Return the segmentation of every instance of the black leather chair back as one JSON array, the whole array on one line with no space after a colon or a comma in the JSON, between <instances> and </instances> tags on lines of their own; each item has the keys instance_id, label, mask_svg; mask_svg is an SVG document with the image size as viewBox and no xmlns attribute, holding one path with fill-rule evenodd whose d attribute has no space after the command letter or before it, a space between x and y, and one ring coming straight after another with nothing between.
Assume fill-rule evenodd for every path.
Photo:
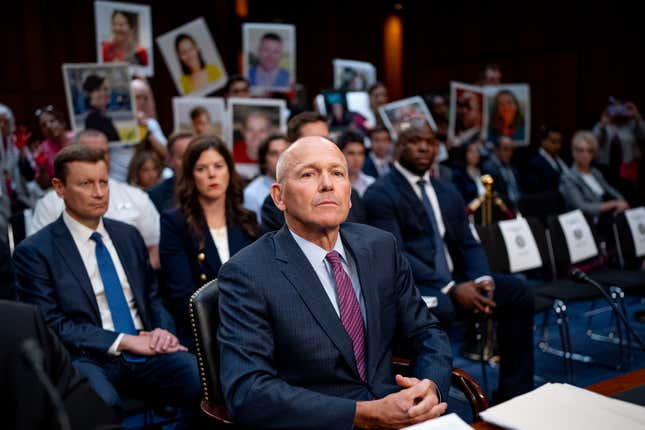
<instances>
[{"instance_id":1,"label":"black leather chair back","mask_svg":"<svg viewBox=\"0 0 645 430\"><path fill-rule=\"evenodd\" d=\"M218 280L214 279L203 286L194 293L190 300L190 317L198 362L203 399L215 403L224 403L221 389L219 373L219 352L217 346L217 333L219 322L218 295Z\"/></svg>"}]
</instances>

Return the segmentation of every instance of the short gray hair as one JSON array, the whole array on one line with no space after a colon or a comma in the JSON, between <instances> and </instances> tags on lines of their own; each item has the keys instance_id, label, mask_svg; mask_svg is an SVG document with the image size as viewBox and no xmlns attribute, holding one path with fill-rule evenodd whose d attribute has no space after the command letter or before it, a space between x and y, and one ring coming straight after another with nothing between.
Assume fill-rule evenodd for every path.
<instances>
[{"instance_id":1,"label":"short gray hair","mask_svg":"<svg viewBox=\"0 0 645 430\"><path fill-rule=\"evenodd\" d=\"M572 148L575 146L585 142L589 144L592 148L595 154L598 150L598 142L594 134L587 130L579 130L573 135L572 140Z\"/></svg>"}]
</instances>

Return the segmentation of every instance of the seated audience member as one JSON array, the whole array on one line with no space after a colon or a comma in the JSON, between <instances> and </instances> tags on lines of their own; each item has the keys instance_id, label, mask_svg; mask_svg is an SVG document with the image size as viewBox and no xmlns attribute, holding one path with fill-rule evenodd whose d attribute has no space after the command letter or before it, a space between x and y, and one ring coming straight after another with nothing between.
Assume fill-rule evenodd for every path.
<instances>
[{"instance_id":1,"label":"seated audience member","mask_svg":"<svg viewBox=\"0 0 645 430\"><path fill-rule=\"evenodd\" d=\"M175 191L175 185L176 177L181 174L181 170L183 155L190 141L195 135L183 132L174 134L169 138L168 145L168 155L167 166L174 172L173 176L165 179L161 182L148 190L148 195L159 213L175 207L177 203Z\"/></svg>"},{"instance_id":2,"label":"seated audience member","mask_svg":"<svg viewBox=\"0 0 645 430\"><path fill-rule=\"evenodd\" d=\"M311 136L328 137L329 131L325 117L315 112L302 112L289 120L287 135L291 143L303 137ZM270 195L265 198L261 208L261 226L263 232L274 231L280 229L284 224L284 215L276 206ZM348 217L348 221L353 222L360 223L364 222L366 216L364 207L357 191L352 188L351 195L351 208Z\"/></svg>"},{"instance_id":3,"label":"seated audience member","mask_svg":"<svg viewBox=\"0 0 645 430\"><path fill-rule=\"evenodd\" d=\"M569 210L579 209L584 213L592 217L597 221L603 216L608 226L611 222L611 215L622 212L629 209L629 205L621 194L616 189L609 185L600 171L591 165L597 152L598 144L594 134L585 130L574 133L571 148L574 162L568 173L561 176L560 191Z\"/></svg>"},{"instance_id":4,"label":"seated audience member","mask_svg":"<svg viewBox=\"0 0 645 430\"><path fill-rule=\"evenodd\" d=\"M177 325L177 333L181 343L192 347L192 332L189 319L189 300L194 291L207 282L216 278L221 265L242 248L253 241L258 233L255 214L242 208L242 180L237 173L230 154L224 143L215 136L194 137L187 147L176 188L179 207L163 213L161 219L160 257L164 280L161 294Z\"/></svg>"},{"instance_id":5,"label":"seated audience member","mask_svg":"<svg viewBox=\"0 0 645 430\"><path fill-rule=\"evenodd\" d=\"M211 122L210 114L206 108L202 106L197 106L190 111L191 122L194 134L198 136L208 134L216 134Z\"/></svg>"},{"instance_id":6,"label":"seated audience member","mask_svg":"<svg viewBox=\"0 0 645 430\"><path fill-rule=\"evenodd\" d=\"M219 273L220 321L218 336L223 392L229 412L236 423L247 428L348 429L353 428L397 428L434 418L444 412L450 383L451 355L447 337L425 305L413 281L409 266L392 235L368 226L344 222L349 212L351 187L344 156L332 142L323 137L306 137L295 142L282 155L277 166L277 183L271 186L271 196L285 216L286 225L279 231L266 235L240 252L223 265ZM392 366L392 346L396 339L406 339L415 357L414 377L406 378L394 374Z\"/></svg>"},{"instance_id":7,"label":"seated audience member","mask_svg":"<svg viewBox=\"0 0 645 430\"><path fill-rule=\"evenodd\" d=\"M37 199L43 195L43 191L36 182L34 172L38 168L32 152L27 144L30 134L23 130L16 130L15 120L12 110L4 104L0 104L0 172L4 189L11 202L12 214L27 208L33 208Z\"/></svg>"},{"instance_id":8,"label":"seated audience member","mask_svg":"<svg viewBox=\"0 0 645 430\"><path fill-rule=\"evenodd\" d=\"M629 101L624 103L614 100L604 111L599 122L593 127L593 132L598 141L598 148L596 158L599 167L610 183L620 188L630 198L634 198L634 189L637 185L639 172L645 170L642 165L643 153L645 149L645 122L635 104Z\"/></svg>"},{"instance_id":9,"label":"seated audience member","mask_svg":"<svg viewBox=\"0 0 645 430\"><path fill-rule=\"evenodd\" d=\"M138 231L130 225L105 217L111 190L105 151L82 145L72 145L62 150L56 157L53 187L65 204L62 216L19 244L14 253L19 299L39 307L47 323L69 351L74 366L104 401L119 411L121 406L120 390L125 389L144 395L150 395L180 406L193 408L199 403L200 391L196 358L187 352L172 332L174 324L158 295L156 277L150 265L144 241Z\"/></svg>"},{"instance_id":10,"label":"seated audience member","mask_svg":"<svg viewBox=\"0 0 645 430\"><path fill-rule=\"evenodd\" d=\"M261 221L261 210L263 202L269 194L270 187L275 181L275 172L277 161L280 155L289 145L285 135L279 134L273 134L262 142L258 151L258 163L261 174L249 183L244 189L244 207L249 210L255 213L259 224Z\"/></svg>"},{"instance_id":11,"label":"seated audience member","mask_svg":"<svg viewBox=\"0 0 645 430\"><path fill-rule=\"evenodd\" d=\"M375 178L367 175L361 170L365 160L365 150L364 138L356 132L346 131L339 138L337 144L339 148L345 156L348 168L349 179L353 189L362 197L365 191L375 180Z\"/></svg>"},{"instance_id":12,"label":"seated audience member","mask_svg":"<svg viewBox=\"0 0 645 430\"><path fill-rule=\"evenodd\" d=\"M455 166L453 172L452 181L457 188L465 202L469 203L478 197L485 194L485 189L481 179L482 174L481 167L480 140L473 143L464 144L453 151L453 162Z\"/></svg>"},{"instance_id":13,"label":"seated audience member","mask_svg":"<svg viewBox=\"0 0 645 430\"><path fill-rule=\"evenodd\" d=\"M4 180L0 184L0 241L8 241L8 229L10 224L11 212L11 203L10 199L7 194L5 187Z\"/></svg>"},{"instance_id":14,"label":"seated audience member","mask_svg":"<svg viewBox=\"0 0 645 430\"><path fill-rule=\"evenodd\" d=\"M45 374L63 403L65 413L71 429L120 428L113 412L97 395L72 366L70 356L53 332L46 325L38 309L30 305L0 300L0 364L3 371L0 377L0 384L3 388L3 400L0 404L0 412L5 428L28 430L61 428L49 394L33 367L33 360L38 359Z\"/></svg>"},{"instance_id":15,"label":"seated audience member","mask_svg":"<svg viewBox=\"0 0 645 430\"><path fill-rule=\"evenodd\" d=\"M376 120L376 125L380 126L384 126L383 121L379 113L379 108L384 105L388 103L389 99L388 92L387 88L384 83L380 82L376 82L368 88L368 94L369 98L370 108Z\"/></svg>"},{"instance_id":16,"label":"seated audience member","mask_svg":"<svg viewBox=\"0 0 645 430\"><path fill-rule=\"evenodd\" d=\"M371 143L371 150L367 155L362 169L364 173L375 178L382 176L389 172L392 159L392 142L388 129L382 126L378 126L367 133Z\"/></svg>"},{"instance_id":17,"label":"seated audience member","mask_svg":"<svg viewBox=\"0 0 645 430\"><path fill-rule=\"evenodd\" d=\"M541 146L537 153L530 160L526 168L525 188L528 193L541 193L551 191L557 192L559 186L561 174L569 169L559 155L562 143L562 133L558 127L549 125L543 125L540 130Z\"/></svg>"},{"instance_id":18,"label":"seated audience member","mask_svg":"<svg viewBox=\"0 0 645 430\"><path fill-rule=\"evenodd\" d=\"M0 300L16 300L15 279L15 275L11 255L10 245L4 240L0 238Z\"/></svg>"},{"instance_id":19,"label":"seated audience member","mask_svg":"<svg viewBox=\"0 0 645 430\"><path fill-rule=\"evenodd\" d=\"M73 143L73 133L66 130L66 126L63 113L58 110L51 105L35 110L35 116L44 139L38 144L38 148L34 157L37 162L39 172L35 172L36 178L44 178L38 181L42 188L49 188L51 179L53 176L53 170L55 155L64 147Z\"/></svg>"},{"instance_id":20,"label":"seated audience member","mask_svg":"<svg viewBox=\"0 0 645 430\"><path fill-rule=\"evenodd\" d=\"M107 217L132 225L137 229L142 236L149 252L151 264L155 268L159 267L158 253L159 235L159 214L147 194L138 188L111 178L109 179L110 197L107 212ZM57 220L64 211L64 201L55 190L51 190L37 202L31 222L31 235ZM108 150L108 143L105 135L98 131L88 129L78 133L76 137L77 145L93 148L106 154L106 160L110 163L110 154Z\"/></svg>"},{"instance_id":21,"label":"seated audience member","mask_svg":"<svg viewBox=\"0 0 645 430\"><path fill-rule=\"evenodd\" d=\"M250 88L248 80L243 76L238 74L230 77L227 82L224 89L224 95L226 99L233 97L240 98L250 98Z\"/></svg>"},{"instance_id":22,"label":"seated audience member","mask_svg":"<svg viewBox=\"0 0 645 430\"><path fill-rule=\"evenodd\" d=\"M482 165L482 173L491 175L493 179L493 188L504 201L511 207L516 208L521 196L521 189L519 183L519 176L516 169L512 164L512 159L516 146L511 138L504 136L495 141L491 155Z\"/></svg>"},{"instance_id":23,"label":"seated audience member","mask_svg":"<svg viewBox=\"0 0 645 430\"><path fill-rule=\"evenodd\" d=\"M364 198L369 224L393 233L411 266L415 282L423 295L436 297L439 305L432 309L444 326L449 326L457 314L472 316L476 314L492 315L498 322L497 337L501 354L499 388L494 400L502 401L531 390L533 385L533 292L519 278L509 275L491 274L482 247L472 235L466 215L465 204L460 194L452 184L431 178L428 170L437 154L439 145L429 128L412 127L402 132L397 143L399 159L390 173L376 181L367 191Z\"/></svg>"},{"instance_id":24,"label":"seated audience member","mask_svg":"<svg viewBox=\"0 0 645 430\"><path fill-rule=\"evenodd\" d=\"M131 185L137 186L144 190L148 190L159 182L160 176L161 178L162 166L160 160L154 152L144 150L137 153L131 160L128 172L127 182Z\"/></svg>"}]
</instances>

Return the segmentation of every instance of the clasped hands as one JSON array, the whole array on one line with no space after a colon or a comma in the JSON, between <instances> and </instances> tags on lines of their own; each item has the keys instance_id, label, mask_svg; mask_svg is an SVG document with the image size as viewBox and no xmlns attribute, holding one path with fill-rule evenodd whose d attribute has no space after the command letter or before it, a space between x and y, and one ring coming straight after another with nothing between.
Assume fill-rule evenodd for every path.
<instances>
[{"instance_id":1,"label":"clasped hands","mask_svg":"<svg viewBox=\"0 0 645 430\"><path fill-rule=\"evenodd\" d=\"M160 328L157 328L151 331L141 331L136 335L124 335L119 345L118 350L128 352L139 355L150 356L188 350L185 346L181 345L177 337L168 331Z\"/></svg>"},{"instance_id":2,"label":"clasped hands","mask_svg":"<svg viewBox=\"0 0 645 430\"><path fill-rule=\"evenodd\" d=\"M391 394L381 399L368 401L359 401L356 405L356 413L354 423L355 427L366 429L397 429L420 423L439 416L445 412L447 406L445 402L439 403L437 385L429 379L420 380L416 378L405 377L396 374L396 383L403 388L401 391Z\"/></svg>"},{"instance_id":3,"label":"clasped hands","mask_svg":"<svg viewBox=\"0 0 645 430\"><path fill-rule=\"evenodd\" d=\"M493 299L494 285L492 280L486 279L479 282L470 281L454 285L450 293L462 308L468 311L472 311L475 313L483 313L487 315L491 314L496 305Z\"/></svg>"}]
</instances>

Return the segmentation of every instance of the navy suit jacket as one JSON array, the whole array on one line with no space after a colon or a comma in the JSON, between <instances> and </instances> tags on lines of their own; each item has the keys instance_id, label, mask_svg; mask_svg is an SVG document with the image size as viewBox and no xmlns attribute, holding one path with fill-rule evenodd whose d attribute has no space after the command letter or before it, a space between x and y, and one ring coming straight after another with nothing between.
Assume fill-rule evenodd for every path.
<instances>
[{"instance_id":1,"label":"navy suit jacket","mask_svg":"<svg viewBox=\"0 0 645 430\"><path fill-rule=\"evenodd\" d=\"M532 157L527 166L525 184L526 191L530 193L539 193L549 191L558 192L560 181L560 171L553 168L549 162L538 152Z\"/></svg>"},{"instance_id":2,"label":"navy suit jacket","mask_svg":"<svg viewBox=\"0 0 645 430\"><path fill-rule=\"evenodd\" d=\"M367 382L361 381L356 366L351 341L311 265L285 225L280 231L268 233L230 259L221 269L219 275L220 324L218 334L221 364L220 369L222 386L228 409L235 422L248 427L291 429L352 429L356 401L382 397L400 389L395 383L392 365L392 347L396 338L405 341L416 354L415 376L435 380L443 398L447 398L452 364L448 338L424 303L414 284L408 263L402 256L395 240L390 234L365 225L346 223L340 227L340 236L346 249L353 257L356 263L366 310L366 356Z\"/></svg>"},{"instance_id":3,"label":"navy suit jacket","mask_svg":"<svg viewBox=\"0 0 645 430\"><path fill-rule=\"evenodd\" d=\"M479 195L476 183L468 174L465 169L461 168L456 168L452 170L452 181L460 193L465 202L469 203L479 196Z\"/></svg>"},{"instance_id":4,"label":"navy suit jacket","mask_svg":"<svg viewBox=\"0 0 645 430\"><path fill-rule=\"evenodd\" d=\"M202 233L205 239L205 246L200 248L198 242L190 231L183 215L179 207L162 213L160 220L160 239L159 250L163 279L161 294L164 301L176 322L178 335L183 344L191 345L193 341L189 317L189 300L191 295L202 285L211 280L216 278L222 264L215 244L208 228L204 227ZM229 253L232 256L245 246L251 243L252 239L234 221L227 217L227 226ZM203 261L199 259L199 254L203 254Z\"/></svg>"},{"instance_id":5,"label":"navy suit jacket","mask_svg":"<svg viewBox=\"0 0 645 430\"><path fill-rule=\"evenodd\" d=\"M493 179L493 188L509 207L515 207L516 203L510 201L508 194L508 184L501 172L499 165L491 159L490 159L482 164L482 173L491 175ZM515 178L518 189L521 195L520 181L517 169L511 165L510 168Z\"/></svg>"},{"instance_id":6,"label":"navy suit jacket","mask_svg":"<svg viewBox=\"0 0 645 430\"><path fill-rule=\"evenodd\" d=\"M103 330L94 291L79 252L68 229L61 216L57 220L23 241L15 248L14 257L20 300L36 305L41 309L46 322L60 338L73 357L86 355L103 356L118 337L118 332ZM159 298L155 274L149 263L148 252L141 236L135 228L119 221L103 218L103 223L115 247L133 293L137 308L145 330L150 330L160 327L174 332L174 323Z\"/></svg>"},{"instance_id":7,"label":"navy suit jacket","mask_svg":"<svg viewBox=\"0 0 645 430\"><path fill-rule=\"evenodd\" d=\"M168 178L148 190L148 194L159 213L161 213L177 206L177 202L175 192L175 176Z\"/></svg>"},{"instance_id":8,"label":"navy suit jacket","mask_svg":"<svg viewBox=\"0 0 645 430\"><path fill-rule=\"evenodd\" d=\"M410 264L417 286L442 289L445 285L441 277L437 276L434 267L434 252L443 252L443 250L435 250L432 227L421 201L405 177L395 168L387 175L379 179L369 187L364 196L364 201L368 215L368 223L392 233L398 240ZM431 182L437 197L446 231L444 238L454 265L453 275L456 280L472 280L490 273L485 254L481 246L473 236L466 215L466 205L454 185L432 178Z\"/></svg>"},{"instance_id":9,"label":"navy suit jacket","mask_svg":"<svg viewBox=\"0 0 645 430\"><path fill-rule=\"evenodd\" d=\"M364 163L362 167L362 171L367 175L377 178L379 177L379 173L374 162L370 156L366 155Z\"/></svg>"}]
</instances>

